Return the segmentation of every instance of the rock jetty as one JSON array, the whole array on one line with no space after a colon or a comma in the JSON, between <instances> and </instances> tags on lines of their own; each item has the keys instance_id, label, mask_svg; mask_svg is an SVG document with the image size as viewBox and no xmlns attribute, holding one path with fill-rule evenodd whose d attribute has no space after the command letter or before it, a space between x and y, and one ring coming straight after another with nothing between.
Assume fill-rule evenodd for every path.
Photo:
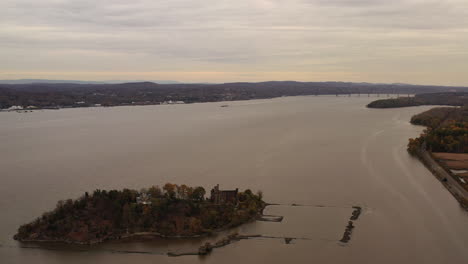
<instances>
[{"instance_id":1,"label":"rock jetty","mask_svg":"<svg viewBox=\"0 0 468 264\"><path fill-rule=\"evenodd\" d=\"M359 220L358 219L362 211L362 208L359 206L353 206L354 209L346 227L342 237L339 241L343 243L348 243L351 239L352 232L355 227L353 221Z\"/></svg>"}]
</instances>

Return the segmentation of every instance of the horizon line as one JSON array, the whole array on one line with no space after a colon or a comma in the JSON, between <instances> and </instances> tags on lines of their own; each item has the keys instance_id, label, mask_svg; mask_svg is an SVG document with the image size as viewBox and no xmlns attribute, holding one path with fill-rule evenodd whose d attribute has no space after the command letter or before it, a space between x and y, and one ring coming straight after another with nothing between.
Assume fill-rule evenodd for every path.
<instances>
[{"instance_id":1,"label":"horizon line","mask_svg":"<svg viewBox=\"0 0 468 264\"><path fill-rule=\"evenodd\" d=\"M249 83L254 84L272 82L285 82L308 83L344 83L380 85L398 85L421 86L455 87L468 88L468 85L458 85L436 84L420 84L400 82L380 82L358 81L311 81L281 80L246 81L229 81L221 82L187 81L169 80L171 79L163 80L146 80L142 79L138 80L122 80L114 79L98 80L76 79L53 79L31 78L22 78L18 79L0 79L0 84L38 84L33 81L39 81L43 84L61 84L59 83L68 84L78 82L77 84L116 84L143 83L148 82L150 83L167 85L174 84L194 84L217 85L223 84L244 83ZM20 82L25 81L24 83L4 83L7 82Z\"/></svg>"}]
</instances>

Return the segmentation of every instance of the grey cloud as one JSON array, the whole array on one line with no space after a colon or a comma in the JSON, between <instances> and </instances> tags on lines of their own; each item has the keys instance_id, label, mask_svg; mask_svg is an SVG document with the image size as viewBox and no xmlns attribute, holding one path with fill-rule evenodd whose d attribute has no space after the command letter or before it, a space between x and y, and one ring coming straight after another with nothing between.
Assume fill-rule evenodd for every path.
<instances>
[{"instance_id":1,"label":"grey cloud","mask_svg":"<svg viewBox=\"0 0 468 264\"><path fill-rule=\"evenodd\" d=\"M240 71L259 70L311 70L353 70L353 60L366 63L359 68L366 70L377 68L392 70L396 60L403 61L405 65L427 63L427 57L443 62L439 65L448 65L452 59L460 69L463 59L468 60L468 2L464 0L435 1L431 0L292 0L288 1L248 0L177 0L165 1L143 0L126 1L94 0L2 0L0 4L0 59L9 63L1 66L0 70L18 70L24 68L29 70L58 69L78 71L81 67L94 70L125 70L127 65L130 70L220 70ZM432 71L440 70L437 65L432 65ZM22 58L22 54L28 54L29 58Z\"/></svg>"}]
</instances>

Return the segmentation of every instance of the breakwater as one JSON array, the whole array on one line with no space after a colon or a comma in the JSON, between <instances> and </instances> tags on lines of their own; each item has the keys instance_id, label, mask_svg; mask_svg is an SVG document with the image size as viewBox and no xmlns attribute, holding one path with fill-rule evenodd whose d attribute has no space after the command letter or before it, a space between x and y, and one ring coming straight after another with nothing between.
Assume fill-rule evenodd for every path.
<instances>
[{"instance_id":1,"label":"breakwater","mask_svg":"<svg viewBox=\"0 0 468 264\"><path fill-rule=\"evenodd\" d=\"M362 209L360 206L353 206L354 209L346 227L342 237L339 241L343 243L347 243L351 240L351 236L354 228L355 228L354 223L354 221L358 220L359 217L361 213Z\"/></svg>"}]
</instances>

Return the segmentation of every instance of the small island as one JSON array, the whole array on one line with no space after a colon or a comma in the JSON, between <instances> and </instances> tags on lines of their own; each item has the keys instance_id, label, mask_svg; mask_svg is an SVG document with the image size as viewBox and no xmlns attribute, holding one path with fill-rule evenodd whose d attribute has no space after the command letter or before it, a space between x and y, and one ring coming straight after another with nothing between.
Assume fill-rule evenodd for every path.
<instances>
[{"instance_id":1,"label":"small island","mask_svg":"<svg viewBox=\"0 0 468 264\"><path fill-rule=\"evenodd\" d=\"M128 189L107 191L103 190L96 190L91 194L86 193L76 200L59 201L53 211L47 212L32 222L20 227L13 239L24 242L60 242L74 244L94 244L106 241L142 236L169 237L197 237L240 225L253 220L262 214L266 204L262 199L262 192L255 193L248 189L242 192L236 190L220 190L218 184L212 189L209 198L205 198L205 189L201 187L192 187L167 183L162 188L155 186L138 191Z\"/></svg>"}]
</instances>

